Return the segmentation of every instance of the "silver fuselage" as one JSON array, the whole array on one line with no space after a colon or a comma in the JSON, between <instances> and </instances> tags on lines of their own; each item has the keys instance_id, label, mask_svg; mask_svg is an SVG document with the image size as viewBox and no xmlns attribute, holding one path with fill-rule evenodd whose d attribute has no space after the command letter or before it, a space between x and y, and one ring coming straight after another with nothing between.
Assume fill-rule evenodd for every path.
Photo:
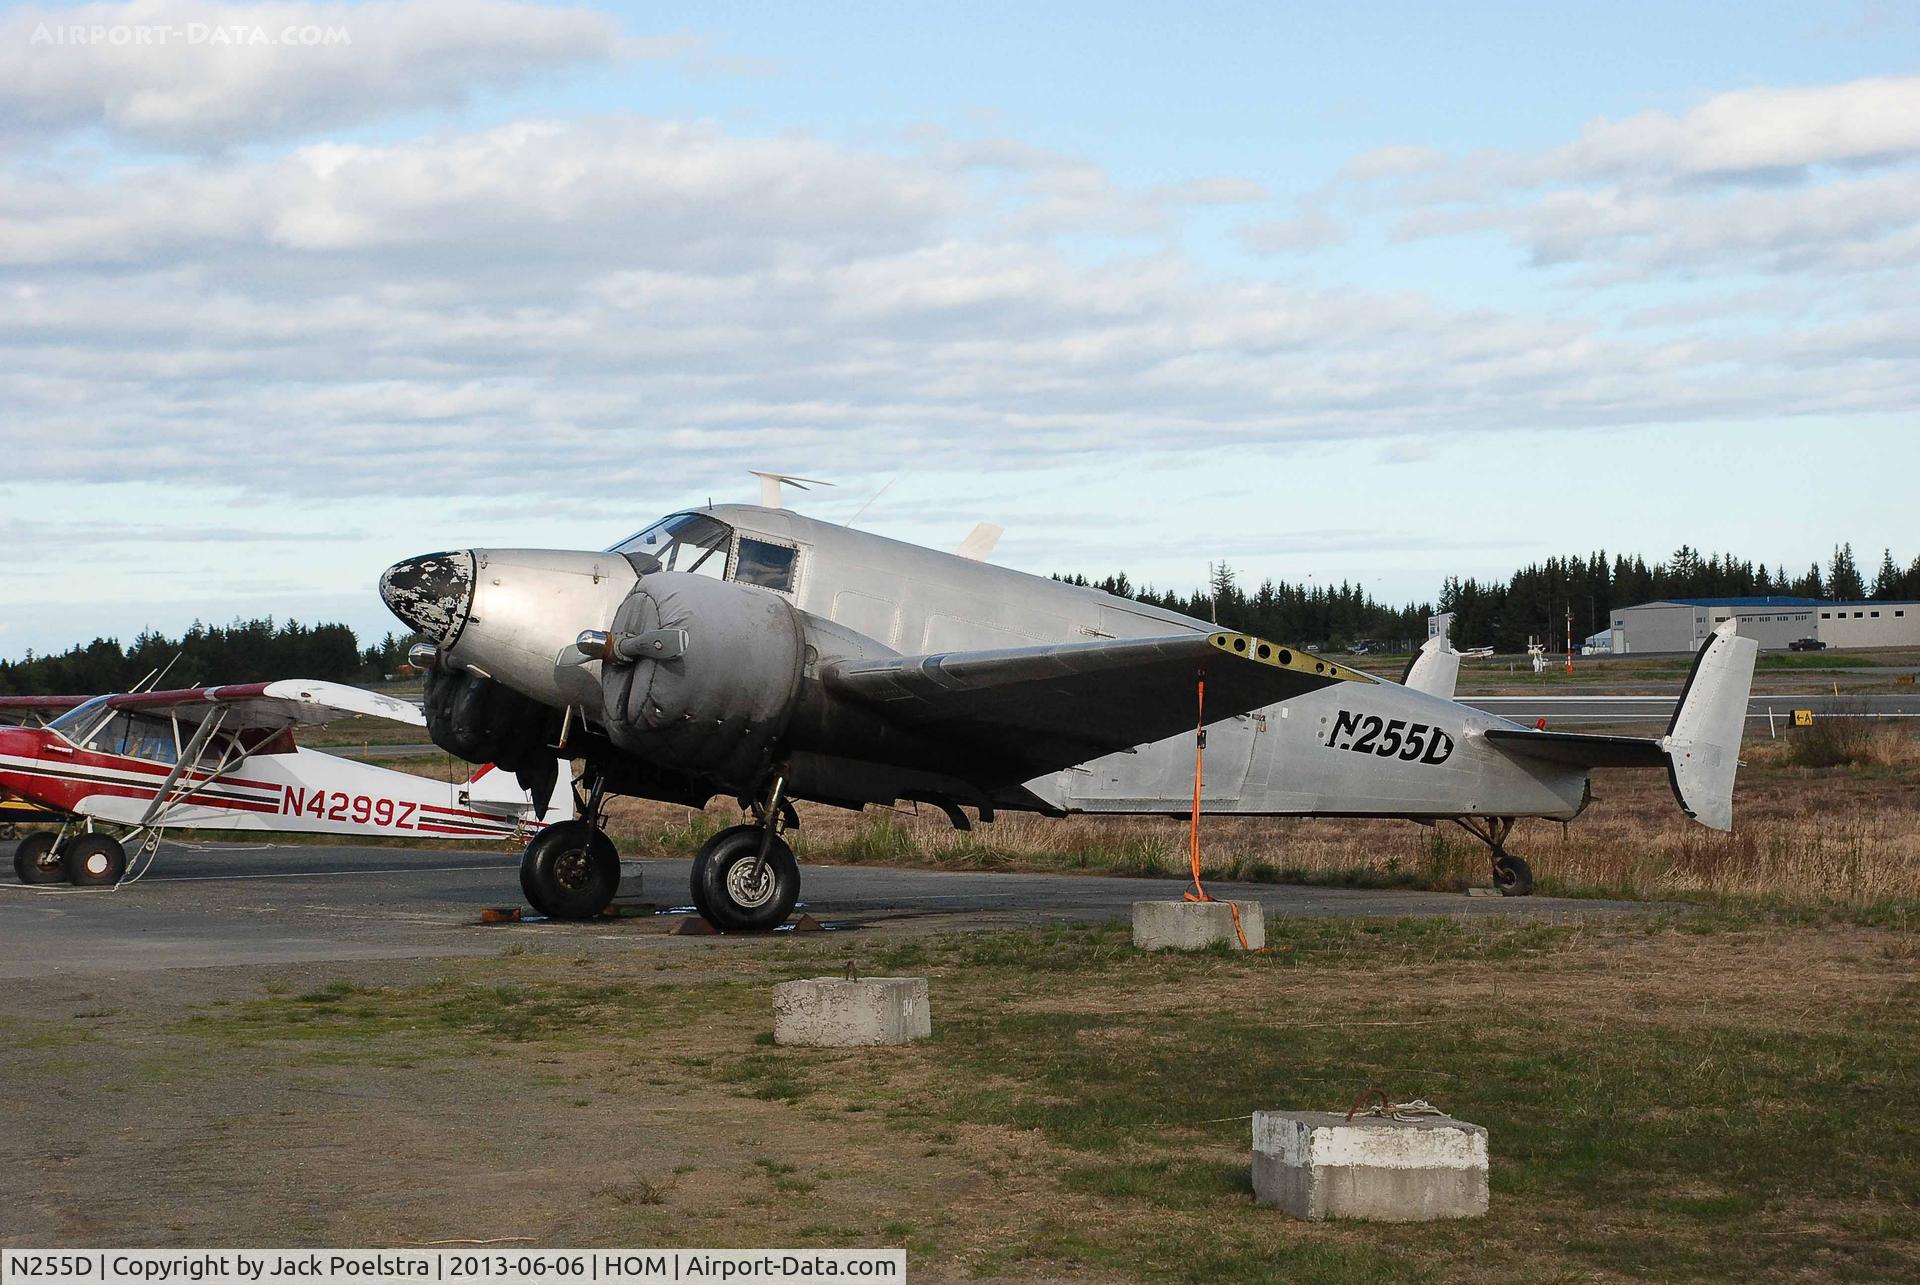
<instances>
[{"instance_id":1,"label":"silver fuselage","mask_svg":"<svg viewBox=\"0 0 1920 1285\"><path fill-rule=\"evenodd\" d=\"M1516 726L1486 712L1386 681L1339 683L1264 709L1210 723L1204 762L1204 803L1209 811L1248 814L1386 815L1425 818L1467 815L1573 817L1589 795L1584 768L1514 758L1485 741L1486 728ZM697 510L732 529L726 573L735 576L742 538L795 549L790 586L778 591L795 607L860 638L869 653L927 654L1212 630L1211 624L1124 598L815 520L787 510L723 505ZM598 667L555 663L579 630L604 627L638 578L620 553L476 549L471 618L460 623L447 654L551 705L586 705L597 687ZM1185 811L1193 802L1194 736L1183 734L1028 781L1022 791L1000 794L998 805L1073 812L1156 813ZM883 801L912 783L847 758L804 758L796 766L795 793L805 796ZM1450 741L1446 755L1413 752L1412 728L1425 744Z\"/></svg>"}]
</instances>

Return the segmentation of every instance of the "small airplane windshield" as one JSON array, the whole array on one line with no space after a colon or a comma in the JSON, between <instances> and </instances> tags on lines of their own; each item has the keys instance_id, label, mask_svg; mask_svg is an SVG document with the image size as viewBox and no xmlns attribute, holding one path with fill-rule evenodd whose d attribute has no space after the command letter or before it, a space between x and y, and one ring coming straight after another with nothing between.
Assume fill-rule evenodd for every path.
<instances>
[{"instance_id":1,"label":"small airplane windshield","mask_svg":"<svg viewBox=\"0 0 1920 1285\"><path fill-rule=\"evenodd\" d=\"M670 516L615 546L611 551L629 555L642 554L657 560L663 570L698 574L717 579L724 578L732 530L724 524L706 515L686 513Z\"/></svg>"},{"instance_id":2,"label":"small airplane windshield","mask_svg":"<svg viewBox=\"0 0 1920 1285\"><path fill-rule=\"evenodd\" d=\"M102 721L108 697L103 695L95 697L73 708L50 722L48 728L74 744L81 744L89 732Z\"/></svg>"},{"instance_id":3,"label":"small airplane windshield","mask_svg":"<svg viewBox=\"0 0 1920 1285\"><path fill-rule=\"evenodd\" d=\"M48 726L81 748L105 754L123 755L169 764L177 761L178 747L171 719L144 714L113 713L105 709L106 697L101 697L85 703Z\"/></svg>"}]
</instances>

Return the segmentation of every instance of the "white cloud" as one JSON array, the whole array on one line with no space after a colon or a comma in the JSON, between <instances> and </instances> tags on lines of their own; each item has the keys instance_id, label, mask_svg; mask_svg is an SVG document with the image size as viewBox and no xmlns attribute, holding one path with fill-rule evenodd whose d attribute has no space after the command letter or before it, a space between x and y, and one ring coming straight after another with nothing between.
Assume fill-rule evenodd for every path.
<instances>
[{"instance_id":1,"label":"white cloud","mask_svg":"<svg viewBox=\"0 0 1920 1285\"><path fill-rule=\"evenodd\" d=\"M210 0L131 0L122 4L16 8L0 18L0 128L37 135L96 125L143 144L197 151L214 150L242 140L296 136L327 128L360 124L402 111L459 106L475 89L510 85L563 68L627 57L706 57L693 37L623 40L615 18L588 10L492 0L377 0L373 3L215 3Z\"/></svg>"},{"instance_id":2,"label":"white cloud","mask_svg":"<svg viewBox=\"0 0 1920 1285\"><path fill-rule=\"evenodd\" d=\"M1882 161L1920 153L1920 77L1880 77L1827 86L1747 89L1716 94L1681 115L1651 110L1622 120L1598 119L1586 127L1577 141L1558 152L1555 158L1569 173L1592 175L1664 174L1686 176L1727 176L1804 169L1811 166Z\"/></svg>"}]
</instances>

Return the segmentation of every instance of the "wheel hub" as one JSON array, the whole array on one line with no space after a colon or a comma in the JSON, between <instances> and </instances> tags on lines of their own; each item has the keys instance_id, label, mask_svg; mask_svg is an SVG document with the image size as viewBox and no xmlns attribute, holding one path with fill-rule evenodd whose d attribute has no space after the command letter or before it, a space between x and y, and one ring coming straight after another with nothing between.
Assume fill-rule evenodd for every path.
<instances>
[{"instance_id":1,"label":"wheel hub","mask_svg":"<svg viewBox=\"0 0 1920 1285\"><path fill-rule=\"evenodd\" d=\"M553 875L556 883L568 892L580 890L591 881L591 863L584 847L566 851L556 858L553 867Z\"/></svg>"},{"instance_id":2,"label":"wheel hub","mask_svg":"<svg viewBox=\"0 0 1920 1285\"><path fill-rule=\"evenodd\" d=\"M88 854L84 863L86 873L94 877L104 876L109 866L106 854L97 852Z\"/></svg>"},{"instance_id":3,"label":"wheel hub","mask_svg":"<svg viewBox=\"0 0 1920 1285\"><path fill-rule=\"evenodd\" d=\"M775 881L771 865L759 863L756 856L746 856L736 861L727 871L725 882L727 894L741 908L756 908L772 900L775 890Z\"/></svg>"}]
</instances>

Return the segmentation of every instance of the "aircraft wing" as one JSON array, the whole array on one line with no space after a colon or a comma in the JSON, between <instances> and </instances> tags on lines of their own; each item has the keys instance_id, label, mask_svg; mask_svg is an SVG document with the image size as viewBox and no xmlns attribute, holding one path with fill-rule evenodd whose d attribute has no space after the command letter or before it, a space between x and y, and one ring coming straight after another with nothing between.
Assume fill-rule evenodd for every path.
<instances>
[{"instance_id":1,"label":"aircraft wing","mask_svg":"<svg viewBox=\"0 0 1920 1285\"><path fill-rule=\"evenodd\" d=\"M828 670L823 677L830 690L868 704L891 723L972 744L1015 769L1013 778L1022 779L1174 735L1196 725L1197 679L1205 669L1205 713L1210 723L1341 682L1375 682L1369 675L1241 633L1215 632L847 661Z\"/></svg>"},{"instance_id":2,"label":"aircraft wing","mask_svg":"<svg viewBox=\"0 0 1920 1285\"><path fill-rule=\"evenodd\" d=\"M257 729L278 730L304 724L321 724L352 716L370 716L415 726L426 725L421 709L403 700L336 683L296 679L269 682L122 694L106 698L109 708L175 716L196 724L217 710L225 710L222 726L226 731Z\"/></svg>"},{"instance_id":3,"label":"aircraft wing","mask_svg":"<svg viewBox=\"0 0 1920 1285\"><path fill-rule=\"evenodd\" d=\"M86 702L91 697L48 695L44 696L0 696L0 722L17 722L34 716L47 717L62 713Z\"/></svg>"}]
</instances>

